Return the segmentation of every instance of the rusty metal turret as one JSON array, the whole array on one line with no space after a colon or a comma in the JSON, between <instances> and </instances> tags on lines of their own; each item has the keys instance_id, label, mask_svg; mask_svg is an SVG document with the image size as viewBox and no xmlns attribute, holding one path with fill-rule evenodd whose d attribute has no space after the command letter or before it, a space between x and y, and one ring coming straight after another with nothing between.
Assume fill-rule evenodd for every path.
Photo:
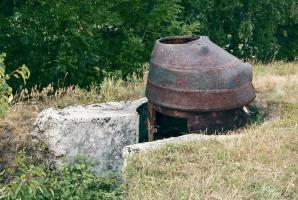
<instances>
[{"instance_id":1,"label":"rusty metal turret","mask_svg":"<svg viewBox=\"0 0 298 200\"><path fill-rule=\"evenodd\" d=\"M187 119L188 131L193 132L209 126L219 126L225 123L230 123L238 108L248 104L255 98L255 91L252 82L252 69L251 65L245 63L210 41L207 36L176 36L157 40L152 52L146 90L146 97L148 98L149 118L149 132L149 140L153 140L153 135L152 128L155 122L157 113L175 117Z\"/></svg>"}]
</instances>

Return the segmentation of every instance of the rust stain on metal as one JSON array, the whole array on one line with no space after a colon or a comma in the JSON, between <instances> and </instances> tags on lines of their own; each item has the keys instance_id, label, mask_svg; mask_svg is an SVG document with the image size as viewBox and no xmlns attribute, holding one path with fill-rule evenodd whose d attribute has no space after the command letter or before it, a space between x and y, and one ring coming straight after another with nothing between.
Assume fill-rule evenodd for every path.
<instances>
[{"instance_id":1,"label":"rust stain on metal","mask_svg":"<svg viewBox=\"0 0 298 200\"><path fill-rule=\"evenodd\" d=\"M252 69L251 65L244 63L212 42L205 36L177 36L173 37L163 38L156 41L152 54L150 62L150 66L146 90L146 96L149 101L149 126L154 126L156 116L156 112L167 115L187 119L189 132L200 130L203 127L214 126L231 123L234 116L239 108L251 102L255 97L255 91L252 84ZM150 127L149 140L153 140L152 128Z\"/></svg>"}]
</instances>

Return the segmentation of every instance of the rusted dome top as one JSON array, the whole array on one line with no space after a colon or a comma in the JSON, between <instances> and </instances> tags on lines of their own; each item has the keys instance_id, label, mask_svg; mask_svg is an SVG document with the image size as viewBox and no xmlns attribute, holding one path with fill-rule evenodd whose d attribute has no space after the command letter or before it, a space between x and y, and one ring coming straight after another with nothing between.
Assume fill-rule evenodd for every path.
<instances>
[{"instance_id":1,"label":"rusted dome top","mask_svg":"<svg viewBox=\"0 0 298 200\"><path fill-rule=\"evenodd\" d=\"M146 97L152 102L158 105L179 110L188 111L218 111L236 108L247 104L255 98L255 91L252 85L252 66L244 63L240 60L215 44L209 40L208 36L176 36L174 37L163 38L156 41L151 57L149 73L146 91Z\"/></svg>"}]
</instances>

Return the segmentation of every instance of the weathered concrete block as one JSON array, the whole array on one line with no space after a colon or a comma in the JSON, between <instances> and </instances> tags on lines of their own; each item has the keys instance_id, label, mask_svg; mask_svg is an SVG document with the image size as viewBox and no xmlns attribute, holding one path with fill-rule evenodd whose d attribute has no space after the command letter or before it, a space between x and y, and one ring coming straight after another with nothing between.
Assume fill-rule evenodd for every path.
<instances>
[{"instance_id":1,"label":"weathered concrete block","mask_svg":"<svg viewBox=\"0 0 298 200\"><path fill-rule=\"evenodd\" d=\"M136 101L122 102L113 102L100 104L96 104L88 106L69 107L64 109L58 109L50 108L41 112L35 122L33 134L48 146L54 157L54 164L58 167L66 163L70 159L82 155L90 158L95 161L95 170L100 176L108 172L121 170L123 162L122 154L122 150L124 146L137 143L139 139L139 116L136 110L139 106L147 101L146 97Z\"/></svg>"}]
</instances>

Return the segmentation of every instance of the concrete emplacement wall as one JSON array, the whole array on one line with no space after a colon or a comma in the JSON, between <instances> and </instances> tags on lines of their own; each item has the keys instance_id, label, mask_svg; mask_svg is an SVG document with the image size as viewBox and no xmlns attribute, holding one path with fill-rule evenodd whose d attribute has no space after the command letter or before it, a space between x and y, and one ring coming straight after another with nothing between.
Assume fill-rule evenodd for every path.
<instances>
[{"instance_id":1,"label":"concrete emplacement wall","mask_svg":"<svg viewBox=\"0 0 298 200\"><path fill-rule=\"evenodd\" d=\"M217 139L224 139L233 138L230 136L211 136L199 134L190 134L181 136L177 135L163 135L163 137L178 136L180 137L171 138L150 142L146 142L147 136L146 124L147 110L146 106L147 102L146 97L135 101L119 102L112 102L85 106L69 107L62 109L49 108L41 112L38 116L35 122L32 134L47 145L52 155L50 162L57 167L63 166L78 156L84 156L92 159L95 163L95 170L98 175L105 175L111 172L120 172L123 167L124 159L138 152L159 148L166 144L184 142L196 140ZM176 124L179 120L174 122Z\"/></svg>"}]
</instances>

